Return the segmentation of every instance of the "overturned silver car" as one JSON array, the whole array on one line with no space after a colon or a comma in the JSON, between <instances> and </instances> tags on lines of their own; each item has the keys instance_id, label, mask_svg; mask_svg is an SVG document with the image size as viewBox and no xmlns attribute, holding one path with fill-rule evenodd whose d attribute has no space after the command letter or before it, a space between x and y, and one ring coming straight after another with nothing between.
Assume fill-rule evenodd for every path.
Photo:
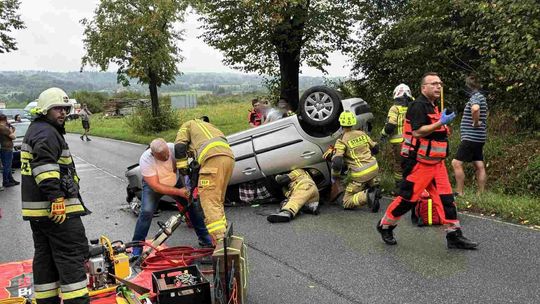
<instances>
[{"instance_id":1,"label":"overturned silver car","mask_svg":"<svg viewBox=\"0 0 540 304\"><path fill-rule=\"evenodd\" d=\"M315 181L321 190L330 186L330 166L322 157L328 146L334 144L337 138L341 135L341 131L338 120L340 113L345 110L351 111L357 118L357 124L354 128L370 132L373 116L367 102L360 98L341 99L339 92L324 86L316 86L305 91L301 98L297 114L250 129L229 135L227 139L235 157L235 165L226 198L231 201L238 201L238 184L256 180L262 181L273 196L278 198L282 197L281 189L275 182L273 177L277 174L288 172L296 168L310 168L318 171ZM129 183L127 190L127 199L130 203L134 197L140 198L142 178L137 164L129 167L126 173Z\"/></svg>"}]
</instances>

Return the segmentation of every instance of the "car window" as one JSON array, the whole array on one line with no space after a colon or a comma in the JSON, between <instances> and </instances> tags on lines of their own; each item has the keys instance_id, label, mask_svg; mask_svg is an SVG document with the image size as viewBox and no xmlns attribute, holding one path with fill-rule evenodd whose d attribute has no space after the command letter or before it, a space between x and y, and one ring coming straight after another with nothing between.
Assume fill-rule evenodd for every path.
<instances>
[{"instance_id":1,"label":"car window","mask_svg":"<svg viewBox=\"0 0 540 304\"><path fill-rule=\"evenodd\" d=\"M24 137L25 134L29 127L30 123L31 122L23 122L19 123L15 123L11 124L16 128L15 135L16 133L16 137Z\"/></svg>"}]
</instances>

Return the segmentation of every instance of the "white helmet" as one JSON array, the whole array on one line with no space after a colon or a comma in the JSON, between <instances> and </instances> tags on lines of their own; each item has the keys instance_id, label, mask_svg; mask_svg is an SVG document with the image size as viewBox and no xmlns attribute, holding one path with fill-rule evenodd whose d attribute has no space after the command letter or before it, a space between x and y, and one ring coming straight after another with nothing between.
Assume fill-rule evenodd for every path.
<instances>
[{"instance_id":1,"label":"white helmet","mask_svg":"<svg viewBox=\"0 0 540 304\"><path fill-rule=\"evenodd\" d=\"M38 98L37 102L37 106L33 112L39 114L46 115L49 109L56 107L63 107L70 108L66 111L69 112L72 106L69 102L69 98L65 92L61 89L53 87L46 90L41 93Z\"/></svg>"},{"instance_id":2,"label":"white helmet","mask_svg":"<svg viewBox=\"0 0 540 304\"><path fill-rule=\"evenodd\" d=\"M404 95L406 95L411 98L412 98L412 94L410 89L407 85L402 83L395 87L394 91L393 92L393 98L395 99Z\"/></svg>"}]
</instances>

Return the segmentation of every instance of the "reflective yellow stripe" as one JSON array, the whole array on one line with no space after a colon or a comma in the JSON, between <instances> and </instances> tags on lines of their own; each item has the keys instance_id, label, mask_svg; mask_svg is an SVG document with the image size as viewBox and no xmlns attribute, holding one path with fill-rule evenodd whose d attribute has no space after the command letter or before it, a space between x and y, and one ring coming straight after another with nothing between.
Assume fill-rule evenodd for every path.
<instances>
[{"instance_id":1,"label":"reflective yellow stripe","mask_svg":"<svg viewBox=\"0 0 540 304\"><path fill-rule=\"evenodd\" d=\"M198 157L197 159L200 164L204 158L205 155L208 151L209 150L215 147L221 146L229 148L231 147L226 143L221 141L217 141L209 144L203 149L201 153Z\"/></svg>"},{"instance_id":2,"label":"reflective yellow stripe","mask_svg":"<svg viewBox=\"0 0 540 304\"><path fill-rule=\"evenodd\" d=\"M432 225L432 199L428 199L428 225Z\"/></svg>"},{"instance_id":3,"label":"reflective yellow stripe","mask_svg":"<svg viewBox=\"0 0 540 304\"><path fill-rule=\"evenodd\" d=\"M345 145L343 144L336 143L335 145L335 149L343 149L341 150L345 149Z\"/></svg>"},{"instance_id":4,"label":"reflective yellow stripe","mask_svg":"<svg viewBox=\"0 0 540 304\"><path fill-rule=\"evenodd\" d=\"M354 177L360 177L372 172L378 169L379 168L377 162L375 165L365 169L365 170L360 171L356 172L351 172L351 176Z\"/></svg>"},{"instance_id":5,"label":"reflective yellow stripe","mask_svg":"<svg viewBox=\"0 0 540 304\"><path fill-rule=\"evenodd\" d=\"M50 211L49 210L41 209L36 210L28 209L22 209L22 215L25 217L44 217L49 215ZM85 211L82 205L73 205L71 206L66 206L66 212L67 214L77 212L81 212Z\"/></svg>"},{"instance_id":6,"label":"reflective yellow stripe","mask_svg":"<svg viewBox=\"0 0 540 304\"><path fill-rule=\"evenodd\" d=\"M176 168L178 169L187 168L188 166L188 164L187 159L183 159L181 160L177 160L176 164Z\"/></svg>"},{"instance_id":7,"label":"reflective yellow stripe","mask_svg":"<svg viewBox=\"0 0 540 304\"><path fill-rule=\"evenodd\" d=\"M351 154L352 159L355 163L357 167L362 167L358 157L355 153L354 149L349 149Z\"/></svg>"},{"instance_id":8,"label":"reflective yellow stripe","mask_svg":"<svg viewBox=\"0 0 540 304\"><path fill-rule=\"evenodd\" d=\"M31 159L29 160L33 159L33 155L29 152L23 151L21 151L21 158L24 159Z\"/></svg>"},{"instance_id":9,"label":"reflective yellow stripe","mask_svg":"<svg viewBox=\"0 0 540 304\"><path fill-rule=\"evenodd\" d=\"M86 295L88 295L88 290L85 286L85 288L79 290L67 292L62 292L62 298L63 300L67 300L85 296Z\"/></svg>"},{"instance_id":10,"label":"reflective yellow stripe","mask_svg":"<svg viewBox=\"0 0 540 304\"><path fill-rule=\"evenodd\" d=\"M206 135L208 139L211 139L212 137L211 133L209 131L200 121L196 120L195 121L196 123L204 134Z\"/></svg>"},{"instance_id":11,"label":"reflective yellow stripe","mask_svg":"<svg viewBox=\"0 0 540 304\"><path fill-rule=\"evenodd\" d=\"M75 175L73 176L76 183L79 183L80 179L77 175Z\"/></svg>"},{"instance_id":12,"label":"reflective yellow stripe","mask_svg":"<svg viewBox=\"0 0 540 304\"><path fill-rule=\"evenodd\" d=\"M211 233L216 231L224 229L223 230L227 229L225 228L227 227L223 224L222 224L218 226L217 226L214 228L208 228L207 226L208 233Z\"/></svg>"},{"instance_id":13,"label":"reflective yellow stripe","mask_svg":"<svg viewBox=\"0 0 540 304\"><path fill-rule=\"evenodd\" d=\"M36 183L39 184L44 180L53 178L60 179L60 172L56 171L47 171L49 172L44 172L37 175L35 178Z\"/></svg>"},{"instance_id":14,"label":"reflective yellow stripe","mask_svg":"<svg viewBox=\"0 0 540 304\"><path fill-rule=\"evenodd\" d=\"M58 161L57 162L58 164L62 164L67 165L72 163L72 158L69 156L65 157L60 157Z\"/></svg>"},{"instance_id":15,"label":"reflective yellow stripe","mask_svg":"<svg viewBox=\"0 0 540 304\"><path fill-rule=\"evenodd\" d=\"M52 289L54 290L42 291L34 291L36 300L37 299L45 299L53 297L57 297L59 294L59 293L58 289Z\"/></svg>"},{"instance_id":16,"label":"reflective yellow stripe","mask_svg":"<svg viewBox=\"0 0 540 304\"><path fill-rule=\"evenodd\" d=\"M225 220L223 219L216 221L207 225L206 227L209 228L211 228L218 225L223 225L225 222Z\"/></svg>"},{"instance_id":17,"label":"reflective yellow stripe","mask_svg":"<svg viewBox=\"0 0 540 304\"><path fill-rule=\"evenodd\" d=\"M403 142L403 138L401 137L397 138L393 138L388 141L391 143L401 143Z\"/></svg>"}]
</instances>

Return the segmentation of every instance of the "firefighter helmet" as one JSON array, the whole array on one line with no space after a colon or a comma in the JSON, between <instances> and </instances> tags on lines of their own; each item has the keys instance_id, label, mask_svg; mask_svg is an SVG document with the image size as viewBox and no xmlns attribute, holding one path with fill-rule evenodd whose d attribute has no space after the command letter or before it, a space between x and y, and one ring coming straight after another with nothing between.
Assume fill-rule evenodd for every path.
<instances>
[{"instance_id":1,"label":"firefighter helmet","mask_svg":"<svg viewBox=\"0 0 540 304\"><path fill-rule=\"evenodd\" d=\"M69 112L71 108L71 103L69 103L69 98L65 92L61 89L53 87L46 90L41 93L38 98L37 103L37 107L33 112L39 114L46 115L49 110L54 107L65 107L70 109L66 110Z\"/></svg>"},{"instance_id":2,"label":"firefighter helmet","mask_svg":"<svg viewBox=\"0 0 540 304\"><path fill-rule=\"evenodd\" d=\"M341 126L346 127L351 127L356 125L357 121L356 117L352 112L348 111L344 111L340 114L339 118L339 122Z\"/></svg>"},{"instance_id":3,"label":"firefighter helmet","mask_svg":"<svg viewBox=\"0 0 540 304\"><path fill-rule=\"evenodd\" d=\"M410 89L407 85L402 83L395 87L394 91L393 92L393 98L395 99L404 95L406 95L411 98L412 98L412 94Z\"/></svg>"}]
</instances>

